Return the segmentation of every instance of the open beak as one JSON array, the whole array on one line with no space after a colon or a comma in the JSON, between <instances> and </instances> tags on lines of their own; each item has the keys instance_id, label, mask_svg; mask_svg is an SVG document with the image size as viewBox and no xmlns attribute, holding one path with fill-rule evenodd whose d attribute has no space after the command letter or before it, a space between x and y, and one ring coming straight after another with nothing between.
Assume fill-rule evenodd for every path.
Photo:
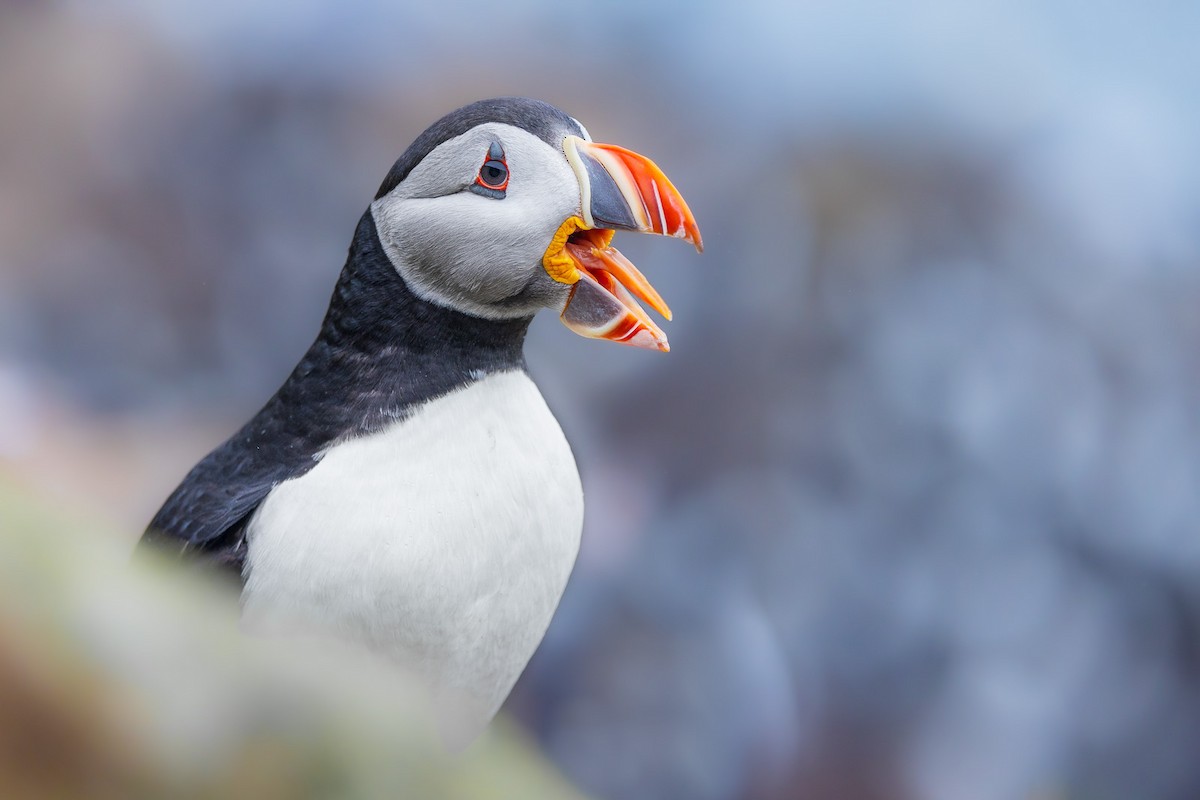
<instances>
[{"instance_id":1,"label":"open beak","mask_svg":"<svg viewBox=\"0 0 1200 800\"><path fill-rule=\"evenodd\" d=\"M639 270L610 244L616 229L633 230L685 239L702 252L702 241L695 220L680 194L656 165L647 158L617 146L592 143L570 135L563 141L564 151L580 184L582 216L572 216L560 226L542 260L549 275L573 287L561 315L563 323L578 334L666 352L670 349L666 336L639 304L638 298L670 321L670 309Z\"/></svg>"}]
</instances>

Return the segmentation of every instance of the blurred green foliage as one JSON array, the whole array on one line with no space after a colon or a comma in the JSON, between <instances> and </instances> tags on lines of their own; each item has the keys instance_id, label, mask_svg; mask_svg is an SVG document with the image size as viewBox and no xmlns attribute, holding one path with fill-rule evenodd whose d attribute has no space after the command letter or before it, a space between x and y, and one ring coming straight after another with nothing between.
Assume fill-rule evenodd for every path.
<instances>
[{"instance_id":1,"label":"blurred green foliage","mask_svg":"<svg viewBox=\"0 0 1200 800\"><path fill-rule=\"evenodd\" d=\"M573 798L581 796L550 768L516 727L501 720L462 755L447 755L425 722L414 689L384 665L329 643L251 640L238 632L236 594L203 578L154 564L130 564L121 536L105 535L104 524L67 518L0 478L0 793L0 797L189 798L212 797L295 798Z\"/></svg>"}]
</instances>

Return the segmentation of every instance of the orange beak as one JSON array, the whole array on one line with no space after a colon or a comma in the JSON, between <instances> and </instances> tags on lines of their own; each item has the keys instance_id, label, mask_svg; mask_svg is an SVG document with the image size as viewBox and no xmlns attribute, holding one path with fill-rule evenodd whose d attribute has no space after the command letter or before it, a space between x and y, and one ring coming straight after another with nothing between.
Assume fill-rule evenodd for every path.
<instances>
[{"instance_id":1,"label":"orange beak","mask_svg":"<svg viewBox=\"0 0 1200 800\"><path fill-rule=\"evenodd\" d=\"M658 167L647 158L617 146L592 143L570 135L563 140L564 152L580 183L581 215L568 218L555 235L542 261L548 273L558 281L574 285L560 317L565 325L581 335L668 352L667 337L638 303L636 297L669 320L672 313L652 285L633 264L610 244L616 228L683 238L702 252L702 242L696 222L682 197Z\"/></svg>"}]
</instances>

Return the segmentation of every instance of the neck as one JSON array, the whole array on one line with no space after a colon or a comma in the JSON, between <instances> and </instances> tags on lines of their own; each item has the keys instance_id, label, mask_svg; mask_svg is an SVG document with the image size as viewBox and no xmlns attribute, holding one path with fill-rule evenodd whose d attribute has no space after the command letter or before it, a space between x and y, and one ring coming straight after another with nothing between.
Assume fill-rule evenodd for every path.
<instances>
[{"instance_id":1,"label":"neck","mask_svg":"<svg viewBox=\"0 0 1200 800\"><path fill-rule=\"evenodd\" d=\"M319 335L264 413L286 418L304 440L321 443L346 435L369 431L404 415L420 404L449 393L491 373L525 369L522 344L531 318L498 321L478 318L422 300L410 290L382 250L369 210L360 222Z\"/></svg>"},{"instance_id":2,"label":"neck","mask_svg":"<svg viewBox=\"0 0 1200 800\"><path fill-rule=\"evenodd\" d=\"M503 320L484 319L427 301L414 294L387 257L381 245L372 215L368 209L358 224L346 264L340 276L317 341L340 350L347 348L366 353L434 352L452 360L497 361L523 367L522 346L532 317Z\"/></svg>"}]
</instances>

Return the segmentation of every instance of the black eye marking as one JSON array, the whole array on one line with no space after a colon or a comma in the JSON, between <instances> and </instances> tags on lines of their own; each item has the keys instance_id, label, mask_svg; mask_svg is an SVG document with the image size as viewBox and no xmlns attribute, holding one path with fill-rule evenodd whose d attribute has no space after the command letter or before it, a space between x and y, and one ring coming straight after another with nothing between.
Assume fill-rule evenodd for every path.
<instances>
[{"instance_id":1,"label":"black eye marking","mask_svg":"<svg viewBox=\"0 0 1200 800\"><path fill-rule=\"evenodd\" d=\"M496 199L504 198L509 179L509 172L503 149L499 142L493 141L490 145L481 167L473 183L467 188L478 194Z\"/></svg>"}]
</instances>

